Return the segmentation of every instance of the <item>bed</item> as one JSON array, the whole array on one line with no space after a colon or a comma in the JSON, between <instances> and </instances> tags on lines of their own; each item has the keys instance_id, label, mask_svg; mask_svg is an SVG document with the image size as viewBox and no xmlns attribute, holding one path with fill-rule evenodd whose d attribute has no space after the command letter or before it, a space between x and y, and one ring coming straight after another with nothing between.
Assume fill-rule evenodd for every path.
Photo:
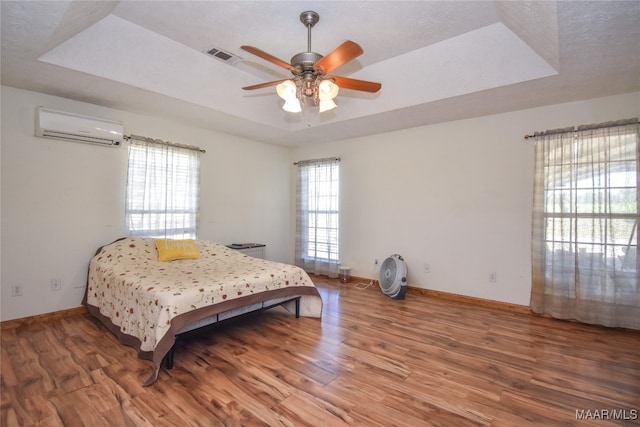
<instances>
[{"instance_id":1,"label":"bed","mask_svg":"<svg viewBox=\"0 0 640 427\"><path fill-rule=\"evenodd\" d=\"M212 241L162 241L150 238L124 238L99 248L89 264L88 280L83 305L125 344L135 348L140 358L151 360L154 369L144 385L149 386L157 380L162 361L167 355L172 360L172 349L177 336L182 333L255 310L260 310L279 305L300 316L320 318L322 310L322 300L318 291L306 272L298 267L251 257ZM161 244L172 245L178 256L167 255ZM181 247L182 243L192 244L190 248Z\"/></svg>"}]
</instances>

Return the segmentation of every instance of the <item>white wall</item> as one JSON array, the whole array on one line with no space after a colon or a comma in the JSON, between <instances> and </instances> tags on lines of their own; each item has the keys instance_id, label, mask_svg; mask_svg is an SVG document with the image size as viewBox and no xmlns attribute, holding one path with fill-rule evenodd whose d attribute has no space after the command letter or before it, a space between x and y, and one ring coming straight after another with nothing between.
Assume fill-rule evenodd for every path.
<instances>
[{"instance_id":1,"label":"white wall","mask_svg":"<svg viewBox=\"0 0 640 427\"><path fill-rule=\"evenodd\" d=\"M373 278L379 275L372 262L398 252L405 257L409 270L409 285L524 305L530 301L530 232L533 162L533 143L522 136L533 131L640 116L640 92L404 130L397 132L304 147L292 150L259 143L164 120L2 86L1 178L1 246L0 321L78 307L83 295L88 262L97 247L124 235L124 188L126 180L127 147L111 148L33 137L34 112L37 105L123 121L125 132L204 147L208 152L202 156L200 237L221 242L254 241L267 243L267 258L285 262L293 262L295 194L292 161L331 156L342 157L342 230L341 241L342 263L352 267L352 275ZM63 289L58 292L49 291L51 278L62 279ZM13 284L23 285L23 297L10 297ZM488 274L497 271L497 283L489 283ZM430 265L430 273L423 273L423 264Z\"/></svg>"},{"instance_id":2,"label":"white wall","mask_svg":"<svg viewBox=\"0 0 640 427\"><path fill-rule=\"evenodd\" d=\"M206 148L201 164L201 217L199 238L215 240L224 243L243 241L267 243L266 256L271 260L293 262L291 242L288 232L291 219L288 193L291 165L290 150L150 117L2 86L1 179L1 320L25 317L79 306L84 292L88 262L97 248L124 235L124 210L127 167L127 144L114 148L34 137L34 109L40 105L55 109L123 121L126 134L136 134ZM54 278L62 281L62 291L50 291L50 280ZM23 286L23 296L11 297L11 285Z\"/></svg>"},{"instance_id":3,"label":"white wall","mask_svg":"<svg viewBox=\"0 0 640 427\"><path fill-rule=\"evenodd\" d=\"M523 140L523 135L536 131L640 116L640 92L623 95L526 110L405 130L379 135L299 148L293 151L293 159L299 160L336 156L341 157L341 262L351 267L351 275L377 279L379 272L374 266L373 259L383 260L390 255L398 252L405 258L409 272L408 283L413 286L523 305L529 304L531 275L530 250L534 142ZM491 272L497 272L497 282L491 283L488 279ZM430 273L424 271L424 264L429 264ZM292 201L296 194L291 187Z\"/></svg>"}]
</instances>

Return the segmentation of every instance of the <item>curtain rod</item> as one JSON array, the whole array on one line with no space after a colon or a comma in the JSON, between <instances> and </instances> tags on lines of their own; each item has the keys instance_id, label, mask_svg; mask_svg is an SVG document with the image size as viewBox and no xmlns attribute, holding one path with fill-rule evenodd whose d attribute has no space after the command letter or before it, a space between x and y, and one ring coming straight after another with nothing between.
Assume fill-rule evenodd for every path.
<instances>
[{"instance_id":1,"label":"curtain rod","mask_svg":"<svg viewBox=\"0 0 640 427\"><path fill-rule=\"evenodd\" d=\"M174 147L188 149L201 152L202 153L206 153L206 150L196 146L181 144L170 142L165 141L158 139L154 139L149 137L145 137L136 135L124 135L123 137L125 140L136 139L140 141L155 143L161 145L166 145Z\"/></svg>"},{"instance_id":2,"label":"curtain rod","mask_svg":"<svg viewBox=\"0 0 640 427\"><path fill-rule=\"evenodd\" d=\"M581 125L576 127L572 127L561 129L557 129L540 132L535 132L532 134L523 136L525 140L538 136L559 134L569 132L575 132L585 130L608 128L612 127L628 125L633 124L640 124L639 118L632 118L630 119L626 119L615 121L606 122L597 124L585 125Z\"/></svg>"},{"instance_id":3,"label":"curtain rod","mask_svg":"<svg viewBox=\"0 0 640 427\"><path fill-rule=\"evenodd\" d=\"M294 162L293 165L305 164L317 162L329 161L333 160L334 161L341 161L341 158L337 157L329 157L327 158L315 159L299 161L298 162Z\"/></svg>"}]
</instances>

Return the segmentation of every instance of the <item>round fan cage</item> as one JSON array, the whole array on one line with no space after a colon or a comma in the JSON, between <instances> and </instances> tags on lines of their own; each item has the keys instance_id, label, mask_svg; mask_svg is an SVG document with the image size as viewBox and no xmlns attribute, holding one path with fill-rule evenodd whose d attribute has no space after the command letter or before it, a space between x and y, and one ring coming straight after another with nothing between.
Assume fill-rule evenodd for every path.
<instances>
[{"instance_id":1,"label":"round fan cage","mask_svg":"<svg viewBox=\"0 0 640 427\"><path fill-rule=\"evenodd\" d=\"M406 291L406 283L407 269L406 264L403 259L399 254L394 254L387 258L381 265L379 281L381 290L383 293L394 299L404 299Z\"/></svg>"}]
</instances>

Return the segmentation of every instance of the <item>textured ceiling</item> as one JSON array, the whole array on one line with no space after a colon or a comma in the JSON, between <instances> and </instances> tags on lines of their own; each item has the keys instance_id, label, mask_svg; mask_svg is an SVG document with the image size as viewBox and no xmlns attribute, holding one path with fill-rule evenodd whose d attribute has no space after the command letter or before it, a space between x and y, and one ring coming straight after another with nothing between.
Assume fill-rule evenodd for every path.
<instances>
[{"instance_id":1,"label":"textured ceiling","mask_svg":"<svg viewBox=\"0 0 640 427\"><path fill-rule=\"evenodd\" d=\"M1 1L2 84L116 108L174 119L259 141L292 146L385 132L397 129L545 105L640 90L640 2L469 1L257 1L93 1ZM307 50L307 30L298 17L304 10L316 10L321 18L312 31L312 50L325 55L347 39L362 45L365 54L335 70L333 74L383 83L381 91L373 94L343 89L337 97L338 108L328 112L309 111L296 115L284 112L273 87L245 92L241 87L288 77L286 71L240 49L240 45L252 45L288 62L293 55ZM233 66L205 54L212 46L243 58Z\"/></svg>"}]
</instances>

